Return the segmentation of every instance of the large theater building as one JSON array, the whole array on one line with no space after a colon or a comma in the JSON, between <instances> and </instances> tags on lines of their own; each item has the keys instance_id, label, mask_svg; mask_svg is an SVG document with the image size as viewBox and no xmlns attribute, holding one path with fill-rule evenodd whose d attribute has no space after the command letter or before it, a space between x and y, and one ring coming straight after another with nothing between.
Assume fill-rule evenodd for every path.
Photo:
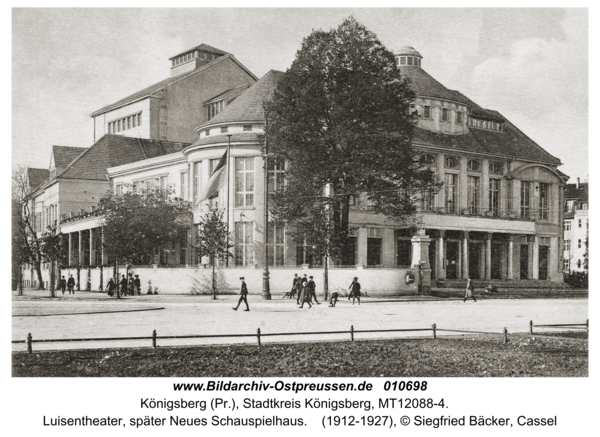
<instances>
[{"instance_id":1,"label":"large theater building","mask_svg":"<svg viewBox=\"0 0 600 437\"><path fill-rule=\"evenodd\" d=\"M445 184L434 196L424 195L414 227L391 227L385 217L374 214L358 199L352 207L349 225L355 229L351 241L354 248L337 262L345 267L392 269L409 269L419 263L434 279L461 280L468 277L485 280L562 282L562 208L565 177L556 167L562 163L543 149L498 112L481 107L458 91L447 89L422 68L422 57L413 47L405 47L396 52L398 68L410 78L417 97L410 107L421 115L414 139L414 146L423 153L423 165L429 166ZM219 113L196 129L198 140L176 154L108 169L114 187L165 174L180 195L193 203L196 224L210 202L199 202L198 195L229 144L231 149L228 197L225 189L215 201L225 209L225 201L229 197L229 223L235 245L234 266L259 266L263 264L264 236L264 173L260 139L265 123L262 103L269 98L283 73L272 70ZM274 266L320 266L321 262L310 256L310 242L292 240L283 229L270 227L267 247L269 263ZM269 179L275 188L282 180L281 169L270 167ZM185 262L195 264L203 260L194 259L189 251ZM174 250L181 255L176 263L182 263L184 251ZM389 284L390 290L404 284Z\"/></svg>"}]
</instances>

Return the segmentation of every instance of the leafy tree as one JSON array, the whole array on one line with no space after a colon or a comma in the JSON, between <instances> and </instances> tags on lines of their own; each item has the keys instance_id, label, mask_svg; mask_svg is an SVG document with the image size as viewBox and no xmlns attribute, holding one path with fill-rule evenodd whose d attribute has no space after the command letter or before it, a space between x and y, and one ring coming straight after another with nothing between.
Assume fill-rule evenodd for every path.
<instances>
[{"instance_id":1,"label":"leafy tree","mask_svg":"<svg viewBox=\"0 0 600 437\"><path fill-rule=\"evenodd\" d=\"M213 299L216 299L215 268L215 260L233 256L230 251L233 246L230 241L227 226L224 220L224 212L216 206L211 208L204 216L200 218L200 222L198 226L198 232L196 248L200 253L208 257L212 265L213 274L212 275L212 281Z\"/></svg>"},{"instance_id":2,"label":"leafy tree","mask_svg":"<svg viewBox=\"0 0 600 437\"><path fill-rule=\"evenodd\" d=\"M43 258L39 236L35 229L35 218L30 203L30 196L31 192L28 175L27 167L20 166L12 172L12 202L20 208L20 217L16 222L13 228L14 237L13 244L18 244L20 248L19 251L24 258L21 262L30 262L33 266L36 272L38 280L38 289L44 289L44 283L41 270L41 263Z\"/></svg>"},{"instance_id":3,"label":"leafy tree","mask_svg":"<svg viewBox=\"0 0 600 437\"><path fill-rule=\"evenodd\" d=\"M350 200L362 197L372 212L386 216L393 222L405 222L416 213L416 200L425 190L436 191L440 185L432 174L420 165L418 153L412 148L413 130L418 118L417 113L410 113L409 106L416 96L410 87L409 80L400 74L394 55L378 39L374 34L350 16L338 28L328 31L317 30L305 39L292 65L280 80L271 100L264 104L267 119L266 132L269 159L288 163L285 173L286 184L283 189L273 195L274 220L299 224L299 232L314 230L313 241L321 241L319 234L328 233L329 253L337 257L343 251L348 234ZM323 196L327 183L332 188L332 196ZM328 205L328 219L324 221L321 212Z\"/></svg>"},{"instance_id":4,"label":"leafy tree","mask_svg":"<svg viewBox=\"0 0 600 437\"><path fill-rule=\"evenodd\" d=\"M41 250L44 262L50 262L50 267L49 271L50 273L49 286L50 296L55 298L56 269L67 264L68 244L68 240L64 239L65 235L60 232L56 224L48 227L46 232L43 233L40 238L41 246Z\"/></svg>"},{"instance_id":5,"label":"leafy tree","mask_svg":"<svg viewBox=\"0 0 600 437\"><path fill-rule=\"evenodd\" d=\"M149 264L153 261L155 252L166 245L178 241L182 235L187 235L190 223L191 205L187 202L174 196L174 190L170 188L164 189L154 189L133 191L131 186L125 185L123 194L119 195L110 192L100 200L99 207L103 212L103 246L105 254L114 261L116 266L120 263L128 263L140 265Z\"/></svg>"}]
</instances>

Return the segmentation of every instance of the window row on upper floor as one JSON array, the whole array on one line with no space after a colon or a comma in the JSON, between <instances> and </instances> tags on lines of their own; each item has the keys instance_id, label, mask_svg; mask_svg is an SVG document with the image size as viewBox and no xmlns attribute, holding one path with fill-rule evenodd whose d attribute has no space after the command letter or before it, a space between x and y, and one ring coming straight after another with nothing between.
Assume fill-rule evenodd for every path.
<instances>
[{"instance_id":1,"label":"window row on upper floor","mask_svg":"<svg viewBox=\"0 0 600 437\"><path fill-rule=\"evenodd\" d=\"M444 167L450 169L458 169L460 165L460 158L457 156L444 156ZM499 161L491 161L489 164L489 173L499 175L504 175L504 163ZM474 159L467 160L467 170L470 172L482 172L482 161ZM426 153L421 155L420 160L421 164L430 166L437 165L437 158L435 155Z\"/></svg>"},{"instance_id":2,"label":"window row on upper floor","mask_svg":"<svg viewBox=\"0 0 600 437\"><path fill-rule=\"evenodd\" d=\"M134 114L112 121L108 123L108 133L112 134L133 128L138 127L142 125L142 112Z\"/></svg>"}]
</instances>

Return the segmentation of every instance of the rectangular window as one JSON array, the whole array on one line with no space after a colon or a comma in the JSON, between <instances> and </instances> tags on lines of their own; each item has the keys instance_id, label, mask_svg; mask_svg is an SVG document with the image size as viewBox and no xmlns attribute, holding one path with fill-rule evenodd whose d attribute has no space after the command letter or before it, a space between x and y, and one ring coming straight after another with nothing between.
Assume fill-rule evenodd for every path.
<instances>
[{"instance_id":1,"label":"rectangular window","mask_svg":"<svg viewBox=\"0 0 600 437\"><path fill-rule=\"evenodd\" d=\"M269 237L267 246L268 248L268 262L270 266L280 266L284 265L284 230L283 226L276 226L270 225L269 233Z\"/></svg>"},{"instance_id":2,"label":"rectangular window","mask_svg":"<svg viewBox=\"0 0 600 437\"><path fill-rule=\"evenodd\" d=\"M442 121L448 121L448 109L444 108L442 110Z\"/></svg>"},{"instance_id":3,"label":"rectangular window","mask_svg":"<svg viewBox=\"0 0 600 437\"><path fill-rule=\"evenodd\" d=\"M227 133L228 131L228 127L221 127L221 133Z\"/></svg>"},{"instance_id":4,"label":"rectangular window","mask_svg":"<svg viewBox=\"0 0 600 437\"><path fill-rule=\"evenodd\" d=\"M408 65L413 65L413 58L411 57L406 58L408 59Z\"/></svg>"},{"instance_id":5,"label":"rectangular window","mask_svg":"<svg viewBox=\"0 0 600 437\"><path fill-rule=\"evenodd\" d=\"M210 136L210 129L207 129L205 132L205 136Z\"/></svg>"},{"instance_id":6,"label":"rectangular window","mask_svg":"<svg viewBox=\"0 0 600 437\"><path fill-rule=\"evenodd\" d=\"M479 212L480 184L480 178L476 176L468 176L467 206L470 214L476 214Z\"/></svg>"},{"instance_id":7,"label":"rectangular window","mask_svg":"<svg viewBox=\"0 0 600 437\"><path fill-rule=\"evenodd\" d=\"M284 180L284 167L280 164L271 159L268 163L269 170L268 179L268 193L273 193L279 191L283 188Z\"/></svg>"},{"instance_id":8,"label":"rectangular window","mask_svg":"<svg viewBox=\"0 0 600 437\"><path fill-rule=\"evenodd\" d=\"M150 190L154 189L154 179L150 179L146 180L146 190Z\"/></svg>"},{"instance_id":9,"label":"rectangular window","mask_svg":"<svg viewBox=\"0 0 600 437\"><path fill-rule=\"evenodd\" d=\"M431 117L431 107L429 106L424 106L423 117L425 119L430 119Z\"/></svg>"},{"instance_id":10,"label":"rectangular window","mask_svg":"<svg viewBox=\"0 0 600 437\"><path fill-rule=\"evenodd\" d=\"M127 117L127 129L130 129L131 127L131 118L133 117Z\"/></svg>"},{"instance_id":11,"label":"rectangular window","mask_svg":"<svg viewBox=\"0 0 600 437\"><path fill-rule=\"evenodd\" d=\"M565 272L569 272L570 270L570 260L568 259L563 259L564 270Z\"/></svg>"},{"instance_id":12,"label":"rectangular window","mask_svg":"<svg viewBox=\"0 0 600 437\"><path fill-rule=\"evenodd\" d=\"M202 161L198 161L193 163L193 168L194 182L193 186L194 204L198 203L200 191L201 185L201 167Z\"/></svg>"},{"instance_id":13,"label":"rectangular window","mask_svg":"<svg viewBox=\"0 0 600 437\"><path fill-rule=\"evenodd\" d=\"M564 224L564 230L566 231L570 231L571 229L571 221L565 221Z\"/></svg>"},{"instance_id":14,"label":"rectangular window","mask_svg":"<svg viewBox=\"0 0 600 437\"><path fill-rule=\"evenodd\" d=\"M406 57L400 57L400 64L402 65L406 65Z\"/></svg>"},{"instance_id":15,"label":"rectangular window","mask_svg":"<svg viewBox=\"0 0 600 437\"><path fill-rule=\"evenodd\" d=\"M571 241L569 240L564 240L564 250L566 251L570 251L571 249Z\"/></svg>"},{"instance_id":16,"label":"rectangular window","mask_svg":"<svg viewBox=\"0 0 600 437\"><path fill-rule=\"evenodd\" d=\"M578 248L581 249L581 239L578 239Z\"/></svg>"},{"instance_id":17,"label":"rectangular window","mask_svg":"<svg viewBox=\"0 0 600 437\"><path fill-rule=\"evenodd\" d=\"M539 190L540 193L539 198L539 218L547 220L548 219L549 203L549 184L545 183L539 183Z\"/></svg>"},{"instance_id":18,"label":"rectangular window","mask_svg":"<svg viewBox=\"0 0 600 437\"><path fill-rule=\"evenodd\" d=\"M235 260L237 266L246 266L254 264L254 249L253 241L254 243L253 228L253 222L235 222Z\"/></svg>"},{"instance_id":19,"label":"rectangular window","mask_svg":"<svg viewBox=\"0 0 600 437\"><path fill-rule=\"evenodd\" d=\"M501 181L498 179L489 178L489 204L488 209L492 212L493 216L499 216L500 196L500 189Z\"/></svg>"},{"instance_id":20,"label":"rectangular window","mask_svg":"<svg viewBox=\"0 0 600 437\"><path fill-rule=\"evenodd\" d=\"M581 228L582 228L582 221L580 218L578 221L578 227Z\"/></svg>"},{"instance_id":21,"label":"rectangular window","mask_svg":"<svg viewBox=\"0 0 600 437\"><path fill-rule=\"evenodd\" d=\"M243 131L252 131L252 125L243 125Z\"/></svg>"},{"instance_id":22,"label":"rectangular window","mask_svg":"<svg viewBox=\"0 0 600 437\"><path fill-rule=\"evenodd\" d=\"M187 200L187 181L188 173L183 171L180 175L180 197L185 200Z\"/></svg>"},{"instance_id":23,"label":"rectangular window","mask_svg":"<svg viewBox=\"0 0 600 437\"><path fill-rule=\"evenodd\" d=\"M529 219L531 214L531 182L527 181L521 181L521 218Z\"/></svg>"},{"instance_id":24,"label":"rectangular window","mask_svg":"<svg viewBox=\"0 0 600 437\"><path fill-rule=\"evenodd\" d=\"M142 125L141 113L140 112L137 116L137 125L140 126Z\"/></svg>"},{"instance_id":25,"label":"rectangular window","mask_svg":"<svg viewBox=\"0 0 600 437\"><path fill-rule=\"evenodd\" d=\"M136 128L134 127L136 127L137 116L135 115L131 117L132 119L132 127Z\"/></svg>"},{"instance_id":26,"label":"rectangular window","mask_svg":"<svg viewBox=\"0 0 600 437\"><path fill-rule=\"evenodd\" d=\"M116 190L115 192L117 196L121 196L123 194L122 190L122 186L123 185L120 184L116 185Z\"/></svg>"},{"instance_id":27,"label":"rectangular window","mask_svg":"<svg viewBox=\"0 0 600 437\"><path fill-rule=\"evenodd\" d=\"M236 176L235 180L236 198L235 207L249 207L254 206L254 158L235 158L235 164Z\"/></svg>"},{"instance_id":28,"label":"rectangular window","mask_svg":"<svg viewBox=\"0 0 600 437\"><path fill-rule=\"evenodd\" d=\"M166 189L168 184L167 182L168 180L167 176L163 176L161 177L160 178L160 188L162 189Z\"/></svg>"},{"instance_id":29,"label":"rectangular window","mask_svg":"<svg viewBox=\"0 0 600 437\"><path fill-rule=\"evenodd\" d=\"M462 112L458 111L456 113L456 124L462 124Z\"/></svg>"},{"instance_id":30,"label":"rectangular window","mask_svg":"<svg viewBox=\"0 0 600 437\"><path fill-rule=\"evenodd\" d=\"M447 213L456 213L457 185L457 174L446 173L445 176L445 186L444 184L445 192L445 208Z\"/></svg>"}]
</instances>

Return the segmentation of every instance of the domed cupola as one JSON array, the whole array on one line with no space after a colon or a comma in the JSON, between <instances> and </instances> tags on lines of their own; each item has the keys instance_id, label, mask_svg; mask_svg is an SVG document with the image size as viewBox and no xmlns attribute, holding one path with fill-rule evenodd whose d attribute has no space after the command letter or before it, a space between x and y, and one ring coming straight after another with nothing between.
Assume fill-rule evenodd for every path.
<instances>
[{"instance_id":1,"label":"domed cupola","mask_svg":"<svg viewBox=\"0 0 600 437\"><path fill-rule=\"evenodd\" d=\"M411 46L405 46L395 51L395 55L397 60L397 66L408 66L421 67L421 61L423 58L421 54Z\"/></svg>"}]
</instances>

